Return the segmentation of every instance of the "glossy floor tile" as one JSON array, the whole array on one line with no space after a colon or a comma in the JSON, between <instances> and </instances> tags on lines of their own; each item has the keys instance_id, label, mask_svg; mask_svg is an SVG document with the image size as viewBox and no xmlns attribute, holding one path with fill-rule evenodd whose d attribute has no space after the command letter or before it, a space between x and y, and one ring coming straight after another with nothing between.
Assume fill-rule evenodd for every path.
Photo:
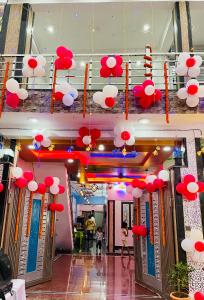
<instances>
[{"instance_id":1,"label":"glossy floor tile","mask_svg":"<svg viewBox=\"0 0 204 300\"><path fill-rule=\"evenodd\" d=\"M78 254L76 255L64 255L60 257L54 262L53 273L53 277L52 281L27 289L27 295L29 300L45 299L70 300L128 300L159 299L159 296L144 288L134 283L134 261L132 256L131 260L127 257L122 258L118 256L100 256L82 255Z\"/></svg>"}]
</instances>

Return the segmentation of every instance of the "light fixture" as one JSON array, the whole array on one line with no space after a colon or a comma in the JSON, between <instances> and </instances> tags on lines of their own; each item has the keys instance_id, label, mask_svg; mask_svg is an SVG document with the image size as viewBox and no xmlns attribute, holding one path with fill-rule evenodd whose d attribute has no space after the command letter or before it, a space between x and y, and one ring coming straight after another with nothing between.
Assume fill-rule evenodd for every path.
<instances>
[{"instance_id":1,"label":"light fixture","mask_svg":"<svg viewBox=\"0 0 204 300\"><path fill-rule=\"evenodd\" d=\"M28 149L35 149L35 146L33 145L28 145Z\"/></svg>"},{"instance_id":2,"label":"light fixture","mask_svg":"<svg viewBox=\"0 0 204 300\"><path fill-rule=\"evenodd\" d=\"M54 27L50 25L50 26L47 27L47 31L50 33L53 33L54 31Z\"/></svg>"},{"instance_id":3,"label":"light fixture","mask_svg":"<svg viewBox=\"0 0 204 300\"><path fill-rule=\"evenodd\" d=\"M150 25L148 24L144 24L143 29L144 34L145 33L149 32L150 28Z\"/></svg>"},{"instance_id":4,"label":"light fixture","mask_svg":"<svg viewBox=\"0 0 204 300\"><path fill-rule=\"evenodd\" d=\"M95 32L95 28L92 28L92 32L94 33Z\"/></svg>"},{"instance_id":5,"label":"light fixture","mask_svg":"<svg viewBox=\"0 0 204 300\"><path fill-rule=\"evenodd\" d=\"M105 146L102 144L101 143L98 147L99 152L100 151L104 151L105 150Z\"/></svg>"},{"instance_id":6,"label":"light fixture","mask_svg":"<svg viewBox=\"0 0 204 300\"><path fill-rule=\"evenodd\" d=\"M164 148L163 146L163 151L168 152L172 149L171 148L170 146L165 146Z\"/></svg>"},{"instance_id":7,"label":"light fixture","mask_svg":"<svg viewBox=\"0 0 204 300\"><path fill-rule=\"evenodd\" d=\"M69 159L67 160L69 164L71 164L75 161L73 159Z\"/></svg>"},{"instance_id":8,"label":"light fixture","mask_svg":"<svg viewBox=\"0 0 204 300\"><path fill-rule=\"evenodd\" d=\"M149 124L150 122L150 120L145 118L142 118L137 121L141 124Z\"/></svg>"},{"instance_id":9,"label":"light fixture","mask_svg":"<svg viewBox=\"0 0 204 300\"><path fill-rule=\"evenodd\" d=\"M85 62L83 61L80 62L80 67L85 67Z\"/></svg>"},{"instance_id":10,"label":"light fixture","mask_svg":"<svg viewBox=\"0 0 204 300\"><path fill-rule=\"evenodd\" d=\"M39 121L35 118L29 118L28 120L33 123L37 123Z\"/></svg>"}]
</instances>

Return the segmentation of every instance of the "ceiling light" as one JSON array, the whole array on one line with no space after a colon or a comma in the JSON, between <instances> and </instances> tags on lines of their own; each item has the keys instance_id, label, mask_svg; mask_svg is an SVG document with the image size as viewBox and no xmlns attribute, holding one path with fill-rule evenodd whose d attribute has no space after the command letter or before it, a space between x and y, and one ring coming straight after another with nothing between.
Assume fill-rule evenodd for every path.
<instances>
[{"instance_id":1,"label":"ceiling light","mask_svg":"<svg viewBox=\"0 0 204 300\"><path fill-rule=\"evenodd\" d=\"M83 61L80 62L80 67L85 67L85 62Z\"/></svg>"},{"instance_id":2,"label":"ceiling light","mask_svg":"<svg viewBox=\"0 0 204 300\"><path fill-rule=\"evenodd\" d=\"M70 163L70 164L74 162L74 160L72 159L68 159L68 163Z\"/></svg>"},{"instance_id":3,"label":"ceiling light","mask_svg":"<svg viewBox=\"0 0 204 300\"><path fill-rule=\"evenodd\" d=\"M138 122L141 124L146 124L150 123L150 120L148 119L142 118L141 120L140 118Z\"/></svg>"},{"instance_id":4,"label":"ceiling light","mask_svg":"<svg viewBox=\"0 0 204 300\"><path fill-rule=\"evenodd\" d=\"M149 24L145 24L143 27L143 31L146 33L149 32L150 28L150 25Z\"/></svg>"},{"instance_id":5,"label":"ceiling light","mask_svg":"<svg viewBox=\"0 0 204 300\"><path fill-rule=\"evenodd\" d=\"M170 146L165 146L164 148L163 146L163 151L168 152L172 149L171 148Z\"/></svg>"},{"instance_id":6,"label":"ceiling light","mask_svg":"<svg viewBox=\"0 0 204 300\"><path fill-rule=\"evenodd\" d=\"M54 31L54 27L53 26L49 26L48 25L47 30L49 33L53 33Z\"/></svg>"},{"instance_id":7,"label":"ceiling light","mask_svg":"<svg viewBox=\"0 0 204 300\"><path fill-rule=\"evenodd\" d=\"M92 28L92 32L95 32L95 28Z\"/></svg>"},{"instance_id":8,"label":"ceiling light","mask_svg":"<svg viewBox=\"0 0 204 300\"><path fill-rule=\"evenodd\" d=\"M33 123L37 123L39 121L35 118L29 118L28 120Z\"/></svg>"},{"instance_id":9,"label":"ceiling light","mask_svg":"<svg viewBox=\"0 0 204 300\"><path fill-rule=\"evenodd\" d=\"M104 151L105 150L105 146L102 144L101 143L98 147L99 152L100 151Z\"/></svg>"},{"instance_id":10,"label":"ceiling light","mask_svg":"<svg viewBox=\"0 0 204 300\"><path fill-rule=\"evenodd\" d=\"M33 145L28 145L28 148L31 149L35 149L35 146Z\"/></svg>"}]
</instances>

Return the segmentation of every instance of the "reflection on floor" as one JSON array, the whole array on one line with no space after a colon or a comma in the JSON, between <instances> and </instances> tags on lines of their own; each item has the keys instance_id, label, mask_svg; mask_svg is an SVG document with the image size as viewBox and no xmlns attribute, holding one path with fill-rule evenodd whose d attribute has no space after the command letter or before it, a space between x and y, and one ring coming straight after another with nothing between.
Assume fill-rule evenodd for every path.
<instances>
[{"instance_id":1,"label":"reflection on floor","mask_svg":"<svg viewBox=\"0 0 204 300\"><path fill-rule=\"evenodd\" d=\"M130 260L127 256L123 258L112 256L100 256L82 255L76 254L78 255L64 255L60 257L55 261L53 271L53 277L52 281L27 289L27 295L29 300L45 299L60 300L128 300L159 299L159 296L134 283L134 263L133 256Z\"/></svg>"}]
</instances>

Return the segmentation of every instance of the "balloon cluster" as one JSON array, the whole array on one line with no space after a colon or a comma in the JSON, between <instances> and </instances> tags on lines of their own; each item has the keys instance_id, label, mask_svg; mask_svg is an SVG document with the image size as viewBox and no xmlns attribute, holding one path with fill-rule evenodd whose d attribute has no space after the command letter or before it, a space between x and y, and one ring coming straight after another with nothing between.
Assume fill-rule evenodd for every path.
<instances>
[{"instance_id":1,"label":"balloon cluster","mask_svg":"<svg viewBox=\"0 0 204 300\"><path fill-rule=\"evenodd\" d=\"M191 201L193 201L197 199L198 195L197 193L204 192L204 183L202 182L196 182L196 180L194 176L190 174L189 174L185 176L184 175L183 182L177 184L176 187L176 191L184 196L186 200Z\"/></svg>"},{"instance_id":2,"label":"balloon cluster","mask_svg":"<svg viewBox=\"0 0 204 300\"><path fill-rule=\"evenodd\" d=\"M48 138L39 133L37 134L36 134L33 141L33 145L34 145L36 149L38 149L42 146L46 148L50 147L51 145L51 140Z\"/></svg>"},{"instance_id":3,"label":"balloon cluster","mask_svg":"<svg viewBox=\"0 0 204 300\"><path fill-rule=\"evenodd\" d=\"M199 103L199 98L200 98L204 97L204 86L199 86L199 82L195 79L192 79L187 82L186 87L180 88L177 93L178 98L182 99L186 99L186 104L190 107L194 107L198 105Z\"/></svg>"},{"instance_id":4,"label":"balloon cluster","mask_svg":"<svg viewBox=\"0 0 204 300\"><path fill-rule=\"evenodd\" d=\"M45 71L46 59L41 55L34 57L30 55L28 55L23 58L23 66L22 73L24 77L40 77L45 76Z\"/></svg>"},{"instance_id":5,"label":"balloon cluster","mask_svg":"<svg viewBox=\"0 0 204 300\"><path fill-rule=\"evenodd\" d=\"M125 145L132 146L135 144L134 128L130 125L126 123L127 124L120 124L115 126L114 131L114 145L119 148Z\"/></svg>"},{"instance_id":6,"label":"balloon cluster","mask_svg":"<svg viewBox=\"0 0 204 300\"><path fill-rule=\"evenodd\" d=\"M195 55L193 56L188 53L184 52L178 56L178 61L177 65L176 70L177 75L182 76L188 76L192 78L197 77L200 75L200 67L202 64L202 57L198 55Z\"/></svg>"},{"instance_id":7,"label":"balloon cluster","mask_svg":"<svg viewBox=\"0 0 204 300\"><path fill-rule=\"evenodd\" d=\"M140 180L138 179L134 179L131 183L132 189L132 193L133 197L138 198L140 198L142 196L143 192L146 187L146 185L145 181Z\"/></svg>"},{"instance_id":8,"label":"balloon cluster","mask_svg":"<svg viewBox=\"0 0 204 300\"><path fill-rule=\"evenodd\" d=\"M59 46L56 50L57 58L55 61L55 66L56 70L65 70L72 69L74 68L76 64L73 58L73 52L67 48L63 46Z\"/></svg>"},{"instance_id":9,"label":"balloon cluster","mask_svg":"<svg viewBox=\"0 0 204 300\"><path fill-rule=\"evenodd\" d=\"M105 85L102 92L95 92L93 95L93 101L98 104L103 108L105 109L114 107L115 103L115 99L113 98L116 98L118 94L118 90L116 86L112 85Z\"/></svg>"},{"instance_id":10,"label":"balloon cluster","mask_svg":"<svg viewBox=\"0 0 204 300\"><path fill-rule=\"evenodd\" d=\"M162 97L162 94L160 90L159 89L155 89L154 82L151 80L145 80L142 85L135 86L133 89L133 93L136 98L138 98L138 102L139 104L142 108L146 109L155 104L155 103L160 101Z\"/></svg>"},{"instance_id":11,"label":"balloon cluster","mask_svg":"<svg viewBox=\"0 0 204 300\"><path fill-rule=\"evenodd\" d=\"M155 175L148 175L146 178L146 191L150 193L152 193L156 191L157 190L162 189L165 185L165 181L166 183L169 179L169 172L166 170L160 170L157 176Z\"/></svg>"},{"instance_id":12,"label":"balloon cluster","mask_svg":"<svg viewBox=\"0 0 204 300\"><path fill-rule=\"evenodd\" d=\"M184 251L191 254L192 260L196 262L204 262L204 241L202 231L198 229L191 229L190 236L189 238L185 238L181 243L181 246Z\"/></svg>"},{"instance_id":13,"label":"balloon cluster","mask_svg":"<svg viewBox=\"0 0 204 300\"><path fill-rule=\"evenodd\" d=\"M143 225L134 225L132 228L132 230L133 234L137 236L146 237L148 232L147 233L147 228Z\"/></svg>"},{"instance_id":14,"label":"balloon cluster","mask_svg":"<svg viewBox=\"0 0 204 300\"><path fill-rule=\"evenodd\" d=\"M101 63L100 76L104 78L110 77L111 75L114 77L121 77L123 73L122 65L123 61L122 57L119 55L115 55L113 56L105 56L101 59Z\"/></svg>"},{"instance_id":15,"label":"balloon cluster","mask_svg":"<svg viewBox=\"0 0 204 300\"><path fill-rule=\"evenodd\" d=\"M74 102L75 98L76 100L78 96L78 92L77 89L73 88L69 83L65 82L66 83L61 83L61 84L56 86L55 88L55 92L54 97L55 101L62 101L65 106L71 106Z\"/></svg>"},{"instance_id":16,"label":"balloon cluster","mask_svg":"<svg viewBox=\"0 0 204 300\"><path fill-rule=\"evenodd\" d=\"M79 130L79 136L76 141L76 146L81 148L82 147L86 147L84 146L91 145L93 148L96 144L96 140L100 138L101 136L101 131L98 129L91 129L91 130L87 127L81 127Z\"/></svg>"},{"instance_id":17,"label":"balloon cluster","mask_svg":"<svg viewBox=\"0 0 204 300\"><path fill-rule=\"evenodd\" d=\"M20 88L19 84L15 79L11 78L12 79L7 80L6 85L7 92L6 99L6 104L14 109L18 107L20 101L19 100L19 99L23 100L27 99L28 95L28 93L24 88Z\"/></svg>"}]
</instances>

